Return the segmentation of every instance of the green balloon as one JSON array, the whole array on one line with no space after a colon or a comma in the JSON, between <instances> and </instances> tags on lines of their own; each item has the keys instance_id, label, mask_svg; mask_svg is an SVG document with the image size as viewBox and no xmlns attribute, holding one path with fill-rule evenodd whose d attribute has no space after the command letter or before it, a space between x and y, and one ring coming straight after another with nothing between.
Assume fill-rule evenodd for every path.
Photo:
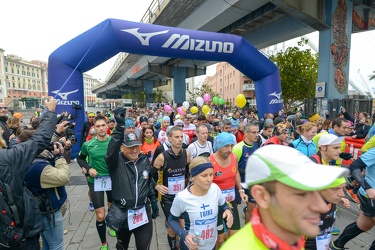
<instances>
[{"instance_id":1,"label":"green balloon","mask_svg":"<svg viewBox=\"0 0 375 250\"><path fill-rule=\"evenodd\" d=\"M215 96L213 98L213 102L215 105L219 104L219 97Z\"/></svg>"},{"instance_id":2,"label":"green balloon","mask_svg":"<svg viewBox=\"0 0 375 250\"><path fill-rule=\"evenodd\" d=\"M225 101L224 98L220 98L219 101L219 105L223 105Z\"/></svg>"}]
</instances>

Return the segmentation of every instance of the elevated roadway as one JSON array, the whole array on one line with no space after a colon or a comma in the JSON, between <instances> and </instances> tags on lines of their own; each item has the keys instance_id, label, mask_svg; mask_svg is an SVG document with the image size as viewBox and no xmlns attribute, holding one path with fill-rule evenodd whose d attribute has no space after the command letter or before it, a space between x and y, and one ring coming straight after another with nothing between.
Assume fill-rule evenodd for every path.
<instances>
[{"instance_id":1,"label":"elevated roadway","mask_svg":"<svg viewBox=\"0 0 375 250\"><path fill-rule=\"evenodd\" d=\"M235 34L243 37L256 47L260 49L297 37L316 31L323 31L331 28L326 22L325 11L327 2L336 0L276 0L272 1L262 0L154 0L140 22L197 30ZM102 98L120 98L126 93L144 90L145 82L152 83L152 88L166 84L168 79L173 78L173 68L177 66L186 68L186 78L205 74L206 67L217 62L209 61L202 61L150 56L135 54L121 53L104 82L92 91ZM375 16L375 0L353 0L353 12L363 17L365 24L353 25L352 33L375 28L371 24L371 16Z\"/></svg>"}]
</instances>

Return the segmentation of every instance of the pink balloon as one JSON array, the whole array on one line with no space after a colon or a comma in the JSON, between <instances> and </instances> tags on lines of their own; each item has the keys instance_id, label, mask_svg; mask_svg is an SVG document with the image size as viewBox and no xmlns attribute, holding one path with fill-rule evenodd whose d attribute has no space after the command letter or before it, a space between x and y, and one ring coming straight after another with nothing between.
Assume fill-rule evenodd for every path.
<instances>
[{"instance_id":1,"label":"pink balloon","mask_svg":"<svg viewBox=\"0 0 375 250\"><path fill-rule=\"evenodd\" d=\"M164 109L167 113L168 112L172 111L172 107L169 105L164 105Z\"/></svg>"},{"instance_id":2,"label":"pink balloon","mask_svg":"<svg viewBox=\"0 0 375 250\"><path fill-rule=\"evenodd\" d=\"M205 93L207 94L204 94L203 98L205 102L209 102L211 99L211 97L209 93Z\"/></svg>"},{"instance_id":3,"label":"pink balloon","mask_svg":"<svg viewBox=\"0 0 375 250\"><path fill-rule=\"evenodd\" d=\"M180 115L184 115L184 109L180 107L179 108L178 106L177 111Z\"/></svg>"}]
</instances>

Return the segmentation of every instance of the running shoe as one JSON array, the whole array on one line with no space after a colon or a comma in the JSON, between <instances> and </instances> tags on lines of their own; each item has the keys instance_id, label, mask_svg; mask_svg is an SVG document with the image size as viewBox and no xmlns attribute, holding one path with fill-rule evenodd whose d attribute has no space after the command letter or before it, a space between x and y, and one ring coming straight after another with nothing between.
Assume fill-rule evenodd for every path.
<instances>
[{"instance_id":1,"label":"running shoe","mask_svg":"<svg viewBox=\"0 0 375 250\"><path fill-rule=\"evenodd\" d=\"M106 244L101 246L100 250L109 250L109 246L107 242Z\"/></svg>"},{"instance_id":2,"label":"running shoe","mask_svg":"<svg viewBox=\"0 0 375 250\"><path fill-rule=\"evenodd\" d=\"M108 232L111 237L116 237L116 233L112 228L108 228Z\"/></svg>"},{"instance_id":3,"label":"running shoe","mask_svg":"<svg viewBox=\"0 0 375 250\"><path fill-rule=\"evenodd\" d=\"M349 249L344 247L342 248L336 247L333 242L330 242L329 247L330 250L342 250Z\"/></svg>"},{"instance_id":4,"label":"running shoe","mask_svg":"<svg viewBox=\"0 0 375 250\"><path fill-rule=\"evenodd\" d=\"M89 209L90 211L94 211L95 210L92 202L90 202L89 205Z\"/></svg>"},{"instance_id":5,"label":"running shoe","mask_svg":"<svg viewBox=\"0 0 375 250\"><path fill-rule=\"evenodd\" d=\"M340 229L339 229L335 227L334 227L332 231L332 235L338 235L340 233Z\"/></svg>"},{"instance_id":6,"label":"running shoe","mask_svg":"<svg viewBox=\"0 0 375 250\"><path fill-rule=\"evenodd\" d=\"M344 190L345 192L351 199L352 200L357 203L358 203L359 205L360 201L358 197L357 194L354 193L352 189L349 189L349 190L345 188Z\"/></svg>"}]
</instances>

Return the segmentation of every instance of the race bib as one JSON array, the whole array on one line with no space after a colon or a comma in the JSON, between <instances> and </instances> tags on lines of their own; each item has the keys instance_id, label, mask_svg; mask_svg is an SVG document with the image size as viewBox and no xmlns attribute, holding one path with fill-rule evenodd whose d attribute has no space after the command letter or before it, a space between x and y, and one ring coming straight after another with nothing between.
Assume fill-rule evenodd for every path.
<instances>
[{"instance_id":1,"label":"race bib","mask_svg":"<svg viewBox=\"0 0 375 250\"><path fill-rule=\"evenodd\" d=\"M221 191L223 195L224 196L226 201L229 202L233 201L235 198L235 190L234 188L230 188L230 189L223 190Z\"/></svg>"},{"instance_id":2,"label":"race bib","mask_svg":"<svg viewBox=\"0 0 375 250\"><path fill-rule=\"evenodd\" d=\"M317 248L315 249L329 249L329 245L331 240L331 234L327 234L327 235L320 236L316 236L316 244Z\"/></svg>"},{"instance_id":3,"label":"race bib","mask_svg":"<svg viewBox=\"0 0 375 250\"><path fill-rule=\"evenodd\" d=\"M176 177L168 177L168 194L172 195L177 194L177 193L182 191L185 187L185 177L183 176L180 176Z\"/></svg>"},{"instance_id":4,"label":"race bib","mask_svg":"<svg viewBox=\"0 0 375 250\"><path fill-rule=\"evenodd\" d=\"M112 185L111 178L108 176L101 176L99 177L95 177L94 180L94 191L111 191Z\"/></svg>"},{"instance_id":5,"label":"race bib","mask_svg":"<svg viewBox=\"0 0 375 250\"><path fill-rule=\"evenodd\" d=\"M148 223L149 222L146 210L144 206L143 207L137 210L128 210L128 223L129 231Z\"/></svg>"},{"instance_id":6,"label":"race bib","mask_svg":"<svg viewBox=\"0 0 375 250\"><path fill-rule=\"evenodd\" d=\"M205 219L203 219L195 220L194 225L194 229L195 233L196 231L200 232L200 237L199 244L202 244L213 241L216 241L215 233L217 225L217 216L213 217L215 218Z\"/></svg>"}]
</instances>

